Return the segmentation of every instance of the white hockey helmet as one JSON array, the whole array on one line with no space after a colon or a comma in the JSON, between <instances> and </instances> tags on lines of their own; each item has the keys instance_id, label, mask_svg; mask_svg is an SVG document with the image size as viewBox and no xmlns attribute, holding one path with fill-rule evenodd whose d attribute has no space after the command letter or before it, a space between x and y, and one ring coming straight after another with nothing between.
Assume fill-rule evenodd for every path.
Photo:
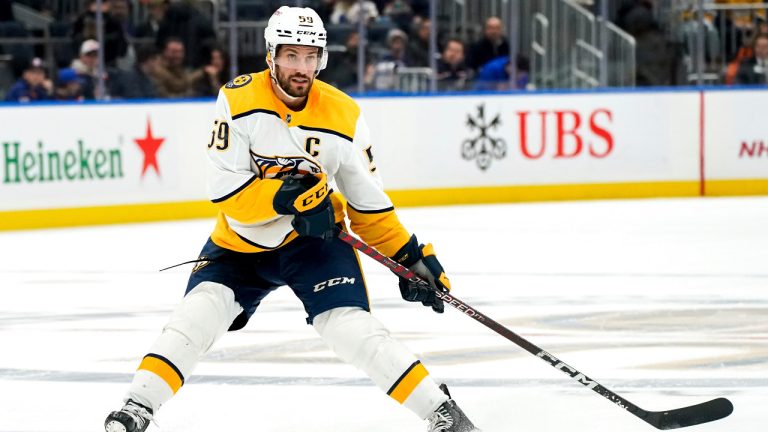
<instances>
[{"instance_id":1,"label":"white hockey helmet","mask_svg":"<svg viewBox=\"0 0 768 432\"><path fill-rule=\"evenodd\" d=\"M268 59L276 59L278 45L300 45L317 47L321 49L320 59L316 74L327 66L328 54L326 47L327 40L324 25L321 18L313 9L306 7L296 7L282 6L271 16L265 29L264 34Z\"/></svg>"}]
</instances>

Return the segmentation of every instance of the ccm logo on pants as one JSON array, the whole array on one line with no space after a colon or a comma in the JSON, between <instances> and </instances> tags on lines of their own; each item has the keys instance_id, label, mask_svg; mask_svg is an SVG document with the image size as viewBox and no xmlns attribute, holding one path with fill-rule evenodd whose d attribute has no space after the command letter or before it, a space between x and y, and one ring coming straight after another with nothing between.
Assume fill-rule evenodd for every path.
<instances>
[{"instance_id":1,"label":"ccm logo on pants","mask_svg":"<svg viewBox=\"0 0 768 432\"><path fill-rule=\"evenodd\" d=\"M355 278L343 277L337 277L339 278L334 278L314 285L314 292L318 292L328 287L329 287L341 284L355 284Z\"/></svg>"}]
</instances>

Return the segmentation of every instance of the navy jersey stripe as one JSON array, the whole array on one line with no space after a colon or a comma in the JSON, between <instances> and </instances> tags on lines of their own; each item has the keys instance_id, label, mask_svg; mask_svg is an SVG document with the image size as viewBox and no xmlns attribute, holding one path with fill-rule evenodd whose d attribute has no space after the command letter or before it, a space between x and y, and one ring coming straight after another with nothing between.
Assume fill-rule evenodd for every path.
<instances>
[{"instance_id":1,"label":"navy jersey stripe","mask_svg":"<svg viewBox=\"0 0 768 432\"><path fill-rule=\"evenodd\" d=\"M347 203L347 205L355 211L359 213L366 214L372 214L383 213L391 211L395 211L393 206L387 208L374 210L360 210L351 205L351 204Z\"/></svg>"},{"instance_id":2,"label":"navy jersey stripe","mask_svg":"<svg viewBox=\"0 0 768 432\"><path fill-rule=\"evenodd\" d=\"M297 127L303 130L314 131L326 133L338 136L351 142L354 140L350 137L339 132L329 129L309 127L307 126L299 126Z\"/></svg>"},{"instance_id":3,"label":"navy jersey stripe","mask_svg":"<svg viewBox=\"0 0 768 432\"><path fill-rule=\"evenodd\" d=\"M224 201L240 192L258 178L259 177L255 174L251 178L242 185L233 191L226 195L222 197L210 200L212 201L210 202L216 203Z\"/></svg>"},{"instance_id":4,"label":"navy jersey stripe","mask_svg":"<svg viewBox=\"0 0 768 432\"><path fill-rule=\"evenodd\" d=\"M276 116L276 117L280 118L280 115L276 112L270 110L262 109L255 109L244 112L235 115L231 117L233 121L237 119L258 113L262 113Z\"/></svg>"}]
</instances>

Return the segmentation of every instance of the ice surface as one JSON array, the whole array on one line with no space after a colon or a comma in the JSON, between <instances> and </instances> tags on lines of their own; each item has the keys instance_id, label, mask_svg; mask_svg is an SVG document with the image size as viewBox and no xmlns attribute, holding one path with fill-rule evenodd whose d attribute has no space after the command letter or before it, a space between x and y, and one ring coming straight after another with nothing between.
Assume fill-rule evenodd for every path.
<instances>
[{"instance_id":1,"label":"ice surface","mask_svg":"<svg viewBox=\"0 0 768 432\"><path fill-rule=\"evenodd\" d=\"M699 431L749 431L765 428L768 418L768 198L731 198L723 199L682 199L499 205L401 209L401 221L424 242L432 242L453 283L455 295L646 410L668 410L725 395L735 403L735 413L727 419L689 429ZM184 291L189 265L158 274L157 269L196 257L214 222L210 220L0 233L0 432L60 432L101 431L106 413L119 407L131 375ZM335 431L425 431L426 424L383 394L355 368L338 362L305 322L301 306L288 289L281 289L268 297L245 330L223 336L179 393L161 410L151 431ZM400 300L395 278L371 259L363 258L374 313L424 361L433 376L448 383L457 402L485 432L530 431L648 431L653 429L483 326L450 308L443 316Z\"/></svg>"}]
</instances>

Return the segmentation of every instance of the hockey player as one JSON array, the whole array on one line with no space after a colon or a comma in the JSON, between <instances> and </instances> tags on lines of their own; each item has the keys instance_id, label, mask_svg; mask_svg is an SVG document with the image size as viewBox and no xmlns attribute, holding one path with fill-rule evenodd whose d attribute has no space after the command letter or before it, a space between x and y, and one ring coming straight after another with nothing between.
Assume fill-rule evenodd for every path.
<instances>
[{"instance_id":1,"label":"hockey player","mask_svg":"<svg viewBox=\"0 0 768 432\"><path fill-rule=\"evenodd\" d=\"M157 410L177 392L202 356L223 333L243 328L266 294L286 284L302 302L309 322L339 358L360 368L387 394L429 422L429 432L461 432L478 431L451 398L444 386L438 386L421 363L369 312L369 301L356 251L337 237L337 229L345 229L345 209L353 231L378 250L417 272L431 283L431 290L402 279L398 282L403 299L422 303L441 313L445 305L433 293L451 288L431 245L422 245L402 227L382 186L372 154L368 127L355 101L315 77L327 65L326 32L319 16L313 9L283 6L272 15L265 30L268 70L235 78L220 90L207 151L209 162L209 196L220 210L216 226L190 276L185 296L137 369L121 410L110 413L105 421L106 432L144 432Z\"/></svg>"}]
</instances>

